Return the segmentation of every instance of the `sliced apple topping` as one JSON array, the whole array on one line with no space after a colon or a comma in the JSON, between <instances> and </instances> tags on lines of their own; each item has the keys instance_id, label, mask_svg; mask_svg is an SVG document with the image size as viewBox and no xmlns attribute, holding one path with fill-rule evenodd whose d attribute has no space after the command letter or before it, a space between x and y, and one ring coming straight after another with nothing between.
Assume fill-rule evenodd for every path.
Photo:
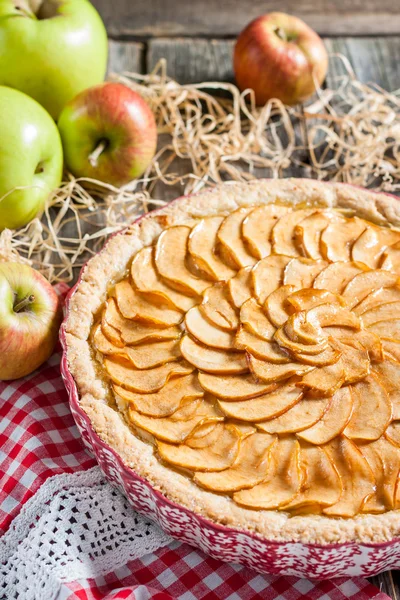
<instances>
[{"instance_id":1,"label":"sliced apple topping","mask_svg":"<svg viewBox=\"0 0 400 600\"><path fill-rule=\"evenodd\" d=\"M296 245L295 229L298 224L315 211L312 209L300 209L286 214L280 218L272 229L271 238L272 248L274 253L294 257L300 255L300 251Z\"/></svg>"},{"instance_id":2,"label":"sliced apple topping","mask_svg":"<svg viewBox=\"0 0 400 600\"><path fill-rule=\"evenodd\" d=\"M272 230L278 219L290 211L291 209L287 207L274 204L262 206L252 210L245 218L242 225L242 235L248 246L251 252L257 259L261 259L271 254L271 244L270 240Z\"/></svg>"},{"instance_id":3,"label":"sliced apple topping","mask_svg":"<svg viewBox=\"0 0 400 600\"><path fill-rule=\"evenodd\" d=\"M338 502L323 511L325 515L340 517L351 517L360 512L370 496L374 493L375 485L375 480L371 468L359 449L353 442L344 436L341 436L331 440L325 447L332 461L339 473L343 490Z\"/></svg>"},{"instance_id":4,"label":"sliced apple topping","mask_svg":"<svg viewBox=\"0 0 400 600\"><path fill-rule=\"evenodd\" d=\"M325 444L334 438L340 435L347 425L351 416L353 408L353 399L349 387L343 387L334 393L329 407L318 422L308 429L302 431L297 434L300 438L310 443L317 445Z\"/></svg>"},{"instance_id":5,"label":"sliced apple topping","mask_svg":"<svg viewBox=\"0 0 400 600\"><path fill-rule=\"evenodd\" d=\"M341 306L345 306L345 303L341 296L325 290L319 289L305 289L294 292L291 296L287 298L287 302L292 308L298 312L303 311L307 311L322 304L333 304Z\"/></svg>"},{"instance_id":6,"label":"sliced apple topping","mask_svg":"<svg viewBox=\"0 0 400 600\"><path fill-rule=\"evenodd\" d=\"M386 246L390 246L400 240L400 233L392 230L370 226L369 225L354 243L351 250L352 260L362 262L372 269L377 269Z\"/></svg>"},{"instance_id":7,"label":"sliced apple topping","mask_svg":"<svg viewBox=\"0 0 400 600\"><path fill-rule=\"evenodd\" d=\"M394 420L388 427L385 433L385 437L393 444L399 447L400 445L400 420Z\"/></svg>"},{"instance_id":8,"label":"sliced apple topping","mask_svg":"<svg viewBox=\"0 0 400 600\"><path fill-rule=\"evenodd\" d=\"M279 255L271 255L259 261L252 270L251 275L254 294L259 303L263 305L267 297L282 284L285 268L291 259L289 256Z\"/></svg>"},{"instance_id":9,"label":"sliced apple topping","mask_svg":"<svg viewBox=\"0 0 400 600\"><path fill-rule=\"evenodd\" d=\"M278 364L260 360L249 354L248 358L249 366L252 373L259 379L267 383L282 381L287 379L295 375L303 375L313 370L314 366L291 362L283 364Z\"/></svg>"},{"instance_id":10,"label":"sliced apple topping","mask_svg":"<svg viewBox=\"0 0 400 600\"><path fill-rule=\"evenodd\" d=\"M221 472L199 473L195 473L194 478L194 482L208 489L218 492L232 492L252 487L263 481L266 478L270 461L271 449L276 442L276 437L263 433L254 433L242 440L237 458L231 467Z\"/></svg>"},{"instance_id":11,"label":"sliced apple topping","mask_svg":"<svg viewBox=\"0 0 400 600\"><path fill-rule=\"evenodd\" d=\"M180 344L180 350L184 358L195 367L200 370L211 373L228 374L235 374L244 373L248 371L245 352L232 352L221 350L212 349L199 344L187 335L184 335Z\"/></svg>"},{"instance_id":12,"label":"sliced apple topping","mask_svg":"<svg viewBox=\"0 0 400 600\"><path fill-rule=\"evenodd\" d=\"M256 300L253 298L249 298L242 306L240 310L240 321L246 329L265 340L269 341L273 339L276 329Z\"/></svg>"},{"instance_id":13,"label":"sliced apple topping","mask_svg":"<svg viewBox=\"0 0 400 600\"><path fill-rule=\"evenodd\" d=\"M287 311L287 299L295 292L296 288L292 285L284 285L279 287L268 296L265 302L264 307L266 313L270 320L276 327L280 327L286 322L289 317L289 313Z\"/></svg>"},{"instance_id":14,"label":"sliced apple topping","mask_svg":"<svg viewBox=\"0 0 400 600\"><path fill-rule=\"evenodd\" d=\"M368 268L360 263L348 262L337 262L331 264L318 275L314 281L313 286L316 289L326 290L338 294L342 294L343 291L348 283L357 275L366 271Z\"/></svg>"},{"instance_id":15,"label":"sliced apple topping","mask_svg":"<svg viewBox=\"0 0 400 600\"><path fill-rule=\"evenodd\" d=\"M379 336L369 331L363 330L355 331L349 328L343 327L328 327L324 329L324 333L334 340L334 344L338 347L336 342L340 342L355 349L362 350L367 352L370 360L379 362L384 359L383 352L382 343ZM362 360L368 360L364 353Z\"/></svg>"},{"instance_id":16,"label":"sliced apple topping","mask_svg":"<svg viewBox=\"0 0 400 600\"><path fill-rule=\"evenodd\" d=\"M395 286L390 288L381 288L374 291L369 294L356 306L353 309L356 314L361 315L368 310L387 303L393 302L400 301L400 287Z\"/></svg>"},{"instance_id":17,"label":"sliced apple topping","mask_svg":"<svg viewBox=\"0 0 400 600\"><path fill-rule=\"evenodd\" d=\"M305 396L292 407L283 413L269 420L263 422L257 423L257 428L268 433L286 434L293 433L310 428L320 420L330 405L332 398L314 398Z\"/></svg>"},{"instance_id":18,"label":"sliced apple topping","mask_svg":"<svg viewBox=\"0 0 400 600\"><path fill-rule=\"evenodd\" d=\"M391 443L383 437L373 442L360 445L359 447L363 455L367 461L373 472L376 483L376 489L373 495L368 498L363 507L363 512L372 513L378 513L397 508L395 498L400 466L400 454L397 448Z\"/></svg>"},{"instance_id":19,"label":"sliced apple topping","mask_svg":"<svg viewBox=\"0 0 400 600\"><path fill-rule=\"evenodd\" d=\"M352 307L358 304L372 292L381 288L389 288L394 286L397 282L398 278L395 274L382 270L375 270L358 274L349 282L343 291L342 294L346 301L348 306Z\"/></svg>"},{"instance_id":20,"label":"sliced apple topping","mask_svg":"<svg viewBox=\"0 0 400 600\"><path fill-rule=\"evenodd\" d=\"M239 324L238 311L230 302L226 284L216 284L211 287L206 289L203 295L203 300L200 306L200 310L208 320L217 326L229 331L236 330Z\"/></svg>"},{"instance_id":21,"label":"sliced apple topping","mask_svg":"<svg viewBox=\"0 0 400 600\"><path fill-rule=\"evenodd\" d=\"M147 343L155 341L171 340L178 339L181 335L181 330L178 326L174 326L163 328L126 319L119 313L114 299L110 298L107 302L106 308L103 313L102 318L102 331L109 337L104 328L106 325L113 327L117 332L120 345L123 346L126 344L134 345L142 343ZM114 344L117 341L112 340Z\"/></svg>"},{"instance_id":22,"label":"sliced apple topping","mask_svg":"<svg viewBox=\"0 0 400 600\"><path fill-rule=\"evenodd\" d=\"M387 392L376 377L371 375L350 387L353 400L353 414L343 434L352 439L371 441L375 440L383 435L392 418L392 406Z\"/></svg>"},{"instance_id":23,"label":"sliced apple topping","mask_svg":"<svg viewBox=\"0 0 400 600\"><path fill-rule=\"evenodd\" d=\"M292 259L287 265L284 272L283 283L286 285L291 285L299 290L311 287L315 279L328 265L327 261L319 260L316 261L312 259L303 257Z\"/></svg>"},{"instance_id":24,"label":"sliced apple topping","mask_svg":"<svg viewBox=\"0 0 400 600\"><path fill-rule=\"evenodd\" d=\"M368 330L376 334L382 338L393 339L400 339L400 317L399 319L379 321L368 326Z\"/></svg>"},{"instance_id":25,"label":"sliced apple topping","mask_svg":"<svg viewBox=\"0 0 400 600\"><path fill-rule=\"evenodd\" d=\"M294 230L296 244L303 255L313 259L318 260L323 258L320 249L320 243L321 235L332 220L342 219L335 213L327 211L316 211L301 221L296 226Z\"/></svg>"},{"instance_id":26,"label":"sliced apple topping","mask_svg":"<svg viewBox=\"0 0 400 600\"><path fill-rule=\"evenodd\" d=\"M151 369L138 370L133 368L131 363L125 363L119 362L106 358L104 361L104 366L111 380L115 383L130 390L145 394L147 394L158 391L163 387L172 376L189 374L194 370L193 366L182 361L167 363Z\"/></svg>"},{"instance_id":27,"label":"sliced apple topping","mask_svg":"<svg viewBox=\"0 0 400 600\"><path fill-rule=\"evenodd\" d=\"M236 308L240 309L243 304L252 297L252 267L247 267L242 269L238 272L236 276L229 280L228 285L228 290L230 298L233 304Z\"/></svg>"},{"instance_id":28,"label":"sliced apple topping","mask_svg":"<svg viewBox=\"0 0 400 600\"><path fill-rule=\"evenodd\" d=\"M381 384L389 395L389 398L392 405L393 415L393 419L400 419L400 362L396 360L392 360L387 358L383 363L373 365L373 372L379 379Z\"/></svg>"},{"instance_id":29,"label":"sliced apple topping","mask_svg":"<svg viewBox=\"0 0 400 600\"><path fill-rule=\"evenodd\" d=\"M114 344L103 332L101 324L97 324L93 329L91 337L94 348L99 352L103 354L110 355L124 356L124 352L125 346L122 342L120 338L119 334L115 329L115 335L118 336L118 345Z\"/></svg>"},{"instance_id":30,"label":"sliced apple topping","mask_svg":"<svg viewBox=\"0 0 400 600\"><path fill-rule=\"evenodd\" d=\"M204 373L199 373L199 383L203 389L217 397L225 400L236 401L252 398L268 393L276 389L276 386L256 381L254 377L248 374L243 376L220 376Z\"/></svg>"},{"instance_id":31,"label":"sliced apple topping","mask_svg":"<svg viewBox=\"0 0 400 600\"><path fill-rule=\"evenodd\" d=\"M267 420L279 415L285 412L297 403L303 395L301 391L293 385L289 384L280 387L276 390L258 397L246 400L234 402L230 401L219 401L219 405L223 413L229 417L247 422L255 422Z\"/></svg>"},{"instance_id":32,"label":"sliced apple topping","mask_svg":"<svg viewBox=\"0 0 400 600\"><path fill-rule=\"evenodd\" d=\"M134 286L140 292L147 293L149 298L153 299L155 303L160 302L172 308L185 312L195 305L199 303L200 299L191 297L176 291L165 284L160 278L155 268L153 261L153 255L154 249L151 247L146 247L139 251L132 262L131 269L131 275Z\"/></svg>"},{"instance_id":33,"label":"sliced apple topping","mask_svg":"<svg viewBox=\"0 0 400 600\"><path fill-rule=\"evenodd\" d=\"M159 441L157 445L158 451L160 456L163 460L176 466L197 471L222 471L230 467L234 462L238 454L241 435L238 429L229 424L217 423L213 429L205 435L200 438L192 438L192 433L183 445L173 445Z\"/></svg>"},{"instance_id":34,"label":"sliced apple topping","mask_svg":"<svg viewBox=\"0 0 400 600\"><path fill-rule=\"evenodd\" d=\"M295 358L299 361L307 365L322 367L325 366L332 365L340 360L342 352L329 346L328 347L319 353L320 354L313 355L302 353L293 353Z\"/></svg>"},{"instance_id":35,"label":"sliced apple topping","mask_svg":"<svg viewBox=\"0 0 400 600\"><path fill-rule=\"evenodd\" d=\"M342 483L339 475L332 461L327 453L324 449L317 446L306 445L301 447L301 468L305 474L305 478L299 494L295 496L293 500L285 505L285 509L295 509L318 506L323 507L330 506L338 502L342 493Z\"/></svg>"},{"instance_id":36,"label":"sliced apple topping","mask_svg":"<svg viewBox=\"0 0 400 600\"><path fill-rule=\"evenodd\" d=\"M244 326L241 326L236 334L235 345L237 349L245 350L251 354L262 360L280 364L289 363L290 359L287 353L283 350L280 347L277 343L267 341L252 333L246 330Z\"/></svg>"},{"instance_id":37,"label":"sliced apple topping","mask_svg":"<svg viewBox=\"0 0 400 600\"><path fill-rule=\"evenodd\" d=\"M399 242L386 249L382 256L380 267L382 269L394 272L400 275L400 244Z\"/></svg>"},{"instance_id":38,"label":"sliced apple topping","mask_svg":"<svg viewBox=\"0 0 400 600\"><path fill-rule=\"evenodd\" d=\"M400 362L400 341L391 339L392 340L386 339L382 339L382 347L384 352L384 356L394 361Z\"/></svg>"},{"instance_id":39,"label":"sliced apple topping","mask_svg":"<svg viewBox=\"0 0 400 600\"><path fill-rule=\"evenodd\" d=\"M333 263L340 261L350 261L352 245L366 228L366 222L356 217L353 218L331 222L322 233L320 243L321 255L327 260Z\"/></svg>"},{"instance_id":40,"label":"sliced apple topping","mask_svg":"<svg viewBox=\"0 0 400 600\"><path fill-rule=\"evenodd\" d=\"M206 319L198 307L195 307L187 312L185 320L186 329L200 342L207 346L224 349L234 349L234 343L235 337L233 333L219 328Z\"/></svg>"},{"instance_id":41,"label":"sliced apple topping","mask_svg":"<svg viewBox=\"0 0 400 600\"><path fill-rule=\"evenodd\" d=\"M128 280L123 280L115 286L116 299L118 307L123 316L128 319L136 320L162 327L167 327L179 324L182 320L183 316L181 312L176 310L171 309L164 306L158 306L150 303L146 295L142 295L134 290Z\"/></svg>"},{"instance_id":42,"label":"sliced apple topping","mask_svg":"<svg viewBox=\"0 0 400 600\"><path fill-rule=\"evenodd\" d=\"M213 422L224 420L217 408L210 402L201 398L189 398L182 399L178 409L174 413L167 417L156 418L142 414L130 406L128 413L129 420L135 425L151 434L160 440L172 443L182 443L192 432L197 426L204 422Z\"/></svg>"},{"instance_id":43,"label":"sliced apple topping","mask_svg":"<svg viewBox=\"0 0 400 600\"><path fill-rule=\"evenodd\" d=\"M188 250L195 266L214 281L226 281L235 275L236 271L224 263L216 253L218 231L225 218L216 216L201 220L192 230L189 236L188 243Z\"/></svg>"},{"instance_id":44,"label":"sliced apple topping","mask_svg":"<svg viewBox=\"0 0 400 600\"><path fill-rule=\"evenodd\" d=\"M235 502L241 505L249 508L264 509L276 509L289 503L299 493L303 479L303 474L300 461L300 444L293 438L282 438L272 448L271 453L270 464L265 481L247 490L236 491L233 497Z\"/></svg>"},{"instance_id":45,"label":"sliced apple topping","mask_svg":"<svg viewBox=\"0 0 400 600\"><path fill-rule=\"evenodd\" d=\"M284 349L295 354L301 354L318 355L328 347L328 338L323 338L315 344L310 344L293 341L294 336L289 324L287 324L275 331L274 340ZM286 332L289 331L290 335Z\"/></svg>"},{"instance_id":46,"label":"sliced apple topping","mask_svg":"<svg viewBox=\"0 0 400 600\"><path fill-rule=\"evenodd\" d=\"M384 304L366 311L362 315L362 320L365 327L381 321L388 321L395 320L400 317L400 301Z\"/></svg>"},{"instance_id":47,"label":"sliced apple topping","mask_svg":"<svg viewBox=\"0 0 400 600\"><path fill-rule=\"evenodd\" d=\"M203 397L204 393L198 382L197 374L191 374L173 378L166 382L164 386L159 391L152 393L134 393L118 385L113 385L115 393L132 406L137 411L143 414L157 418L170 416L178 410L184 401Z\"/></svg>"},{"instance_id":48,"label":"sliced apple topping","mask_svg":"<svg viewBox=\"0 0 400 600\"><path fill-rule=\"evenodd\" d=\"M251 266L255 264L256 260L248 251L242 237L242 225L245 217L254 209L248 207L238 209L225 218L218 231L217 236L221 246L220 250L223 257L226 257L228 262L233 268L240 269L247 266Z\"/></svg>"},{"instance_id":49,"label":"sliced apple topping","mask_svg":"<svg viewBox=\"0 0 400 600\"><path fill-rule=\"evenodd\" d=\"M156 267L160 275L173 287L179 291L193 296L200 295L212 283L192 274L186 266L186 259L188 240L191 231L190 227L181 225L172 227L163 231L159 237L156 246L155 259Z\"/></svg>"}]
</instances>

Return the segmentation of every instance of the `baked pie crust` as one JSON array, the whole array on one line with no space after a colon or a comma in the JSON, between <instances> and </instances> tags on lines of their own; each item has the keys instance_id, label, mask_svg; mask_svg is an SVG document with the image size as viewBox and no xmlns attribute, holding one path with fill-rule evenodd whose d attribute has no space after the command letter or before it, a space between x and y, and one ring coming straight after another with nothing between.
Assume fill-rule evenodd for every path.
<instances>
[{"instance_id":1,"label":"baked pie crust","mask_svg":"<svg viewBox=\"0 0 400 600\"><path fill-rule=\"evenodd\" d=\"M223 184L209 191L176 200L161 210L150 213L116 236L86 265L73 295L65 325L68 364L79 391L80 403L98 435L120 455L124 463L172 500L216 522L257 533L270 540L324 543L352 541L377 542L399 536L400 520L400 252L400 203L393 197L342 184L288 179Z\"/></svg>"}]
</instances>

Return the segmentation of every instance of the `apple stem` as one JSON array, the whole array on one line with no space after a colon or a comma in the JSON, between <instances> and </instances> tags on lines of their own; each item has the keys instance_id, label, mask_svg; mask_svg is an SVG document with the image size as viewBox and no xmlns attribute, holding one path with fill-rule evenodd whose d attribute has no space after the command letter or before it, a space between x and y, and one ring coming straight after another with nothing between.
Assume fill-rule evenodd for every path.
<instances>
[{"instance_id":1,"label":"apple stem","mask_svg":"<svg viewBox=\"0 0 400 600\"><path fill-rule=\"evenodd\" d=\"M274 31L277 36L278 37L283 41L288 41L288 38L283 28L279 27L277 27Z\"/></svg>"},{"instance_id":2,"label":"apple stem","mask_svg":"<svg viewBox=\"0 0 400 600\"><path fill-rule=\"evenodd\" d=\"M108 145L108 141L106 140L100 140L100 141L94 150L89 156L89 161L92 167L97 167L98 163L98 159L103 152L107 147Z\"/></svg>"},{"instance_id":3,"label":"apple stem","mask_svg":"<svg viewBox=\"0 0 400 600\"><path fill-rule=\"evenodd\" d=\"M32 293L32 295L27 296L17 303L14 307L14 312L18 313L25 309L27 307L35 301L35 297Z\"/></svg>"}]
</instances>

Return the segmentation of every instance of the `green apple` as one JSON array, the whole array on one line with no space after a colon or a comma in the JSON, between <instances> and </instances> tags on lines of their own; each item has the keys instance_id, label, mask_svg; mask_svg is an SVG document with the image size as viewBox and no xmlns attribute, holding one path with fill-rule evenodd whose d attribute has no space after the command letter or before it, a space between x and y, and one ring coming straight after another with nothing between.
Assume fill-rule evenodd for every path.
<instances>
[{"instance_id":1,"label":"green apple","mask_svg":"<svg viewBox=\"0 0 400 600\"><path fill-rule=\"evenodd\" d=\"M100 16L88 0L0 0L0 84L18 89L31 96L46 108L56 120L64 105L80 91L104 80L107 62L107 35Z\"/></svg>"},{"instance_id":2,"label":"green apple","mask_svg":"<svg viewBox=\"0 0 400 600\"><path fill-rule=\"evenodd\" d=\"M45 201L51 191L60 185L62 174L63 158L61 141L56 125L44 108L31 98L19 91L6 87L0 86L0 231L6 228L14 229L25 225L42 209Z\"/></svg>"},{"instance_id":3,"label":"green apple","mask_svg":"<svg viewBox=\"0 0 400 600\"><path fill-rule=\"evenodd\" d=\"M154 116L148 104L140 95L128 87L119 83L107 82L85 90L67 104L60 115L58 125L62 140L66 167L77 177L93 178L119 187L140 176L150 164L156 150L157 140L157 129Z\"/></svg>"},{"instance_id":4,"label":"green apple","mask_svg":"<svg viewBox=\"0 0 400 600\"><path fill-rule=\"evenodd\" d=\"M8 380L20 378L31 373L51 356L57 339L62 316L60 301L56 293L48 281L38 272L27 265L11 262L0 264L0 380Z\"/></svg>"}]
</instances>

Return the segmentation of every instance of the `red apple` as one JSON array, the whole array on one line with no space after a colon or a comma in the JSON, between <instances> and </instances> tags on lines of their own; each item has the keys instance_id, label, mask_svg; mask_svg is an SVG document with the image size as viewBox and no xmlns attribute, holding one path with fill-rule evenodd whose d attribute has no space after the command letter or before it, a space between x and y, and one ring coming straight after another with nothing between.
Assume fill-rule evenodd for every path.
<instances>
[{"instance_id":1,"label":"red apple","mask_svg":"<svg viewBox=\"0 0 400 600\"><path fill-rule=\"evenodd\" d=\"M257 104L262 105L272 98L277 98L286 104L292 105L303 101L314 93L316 84L320 85L326 76L328 61L326 49L319 35L299 18L283 13L276 12L264 15L251 22L239 35L234 51L234 70L238 86L242 90L249 88L254 90Z\"/></svg>"},{"instance_id":2,"label":"red apple","mask_svg":"<svg viewBox=\"0 0 400 600\"><path fill-rule=\"evenodd\" d=\"M70 172L77 177L89 177L118 186L125 184L141 175L149 165L155 153L157 141L157 130L153 113L144 99L128 87L119 83L108 82L88 89L82 92L66 105L59 118L58 125L63 144L65 163Z\"/></svg>"},{"instance_id":3,"label":"red apple","mask_svg":"<svg viewBox=\"0 0 400 600\"><path fill-rule=\"evenodd\" d=\"M0 380L10 380L19 378L31 373L51 356L57 339L62 316L61 307L58 296L48 281L39 273L27 265L11 262L0 264Z\"/></svg>"}]
</instances>

